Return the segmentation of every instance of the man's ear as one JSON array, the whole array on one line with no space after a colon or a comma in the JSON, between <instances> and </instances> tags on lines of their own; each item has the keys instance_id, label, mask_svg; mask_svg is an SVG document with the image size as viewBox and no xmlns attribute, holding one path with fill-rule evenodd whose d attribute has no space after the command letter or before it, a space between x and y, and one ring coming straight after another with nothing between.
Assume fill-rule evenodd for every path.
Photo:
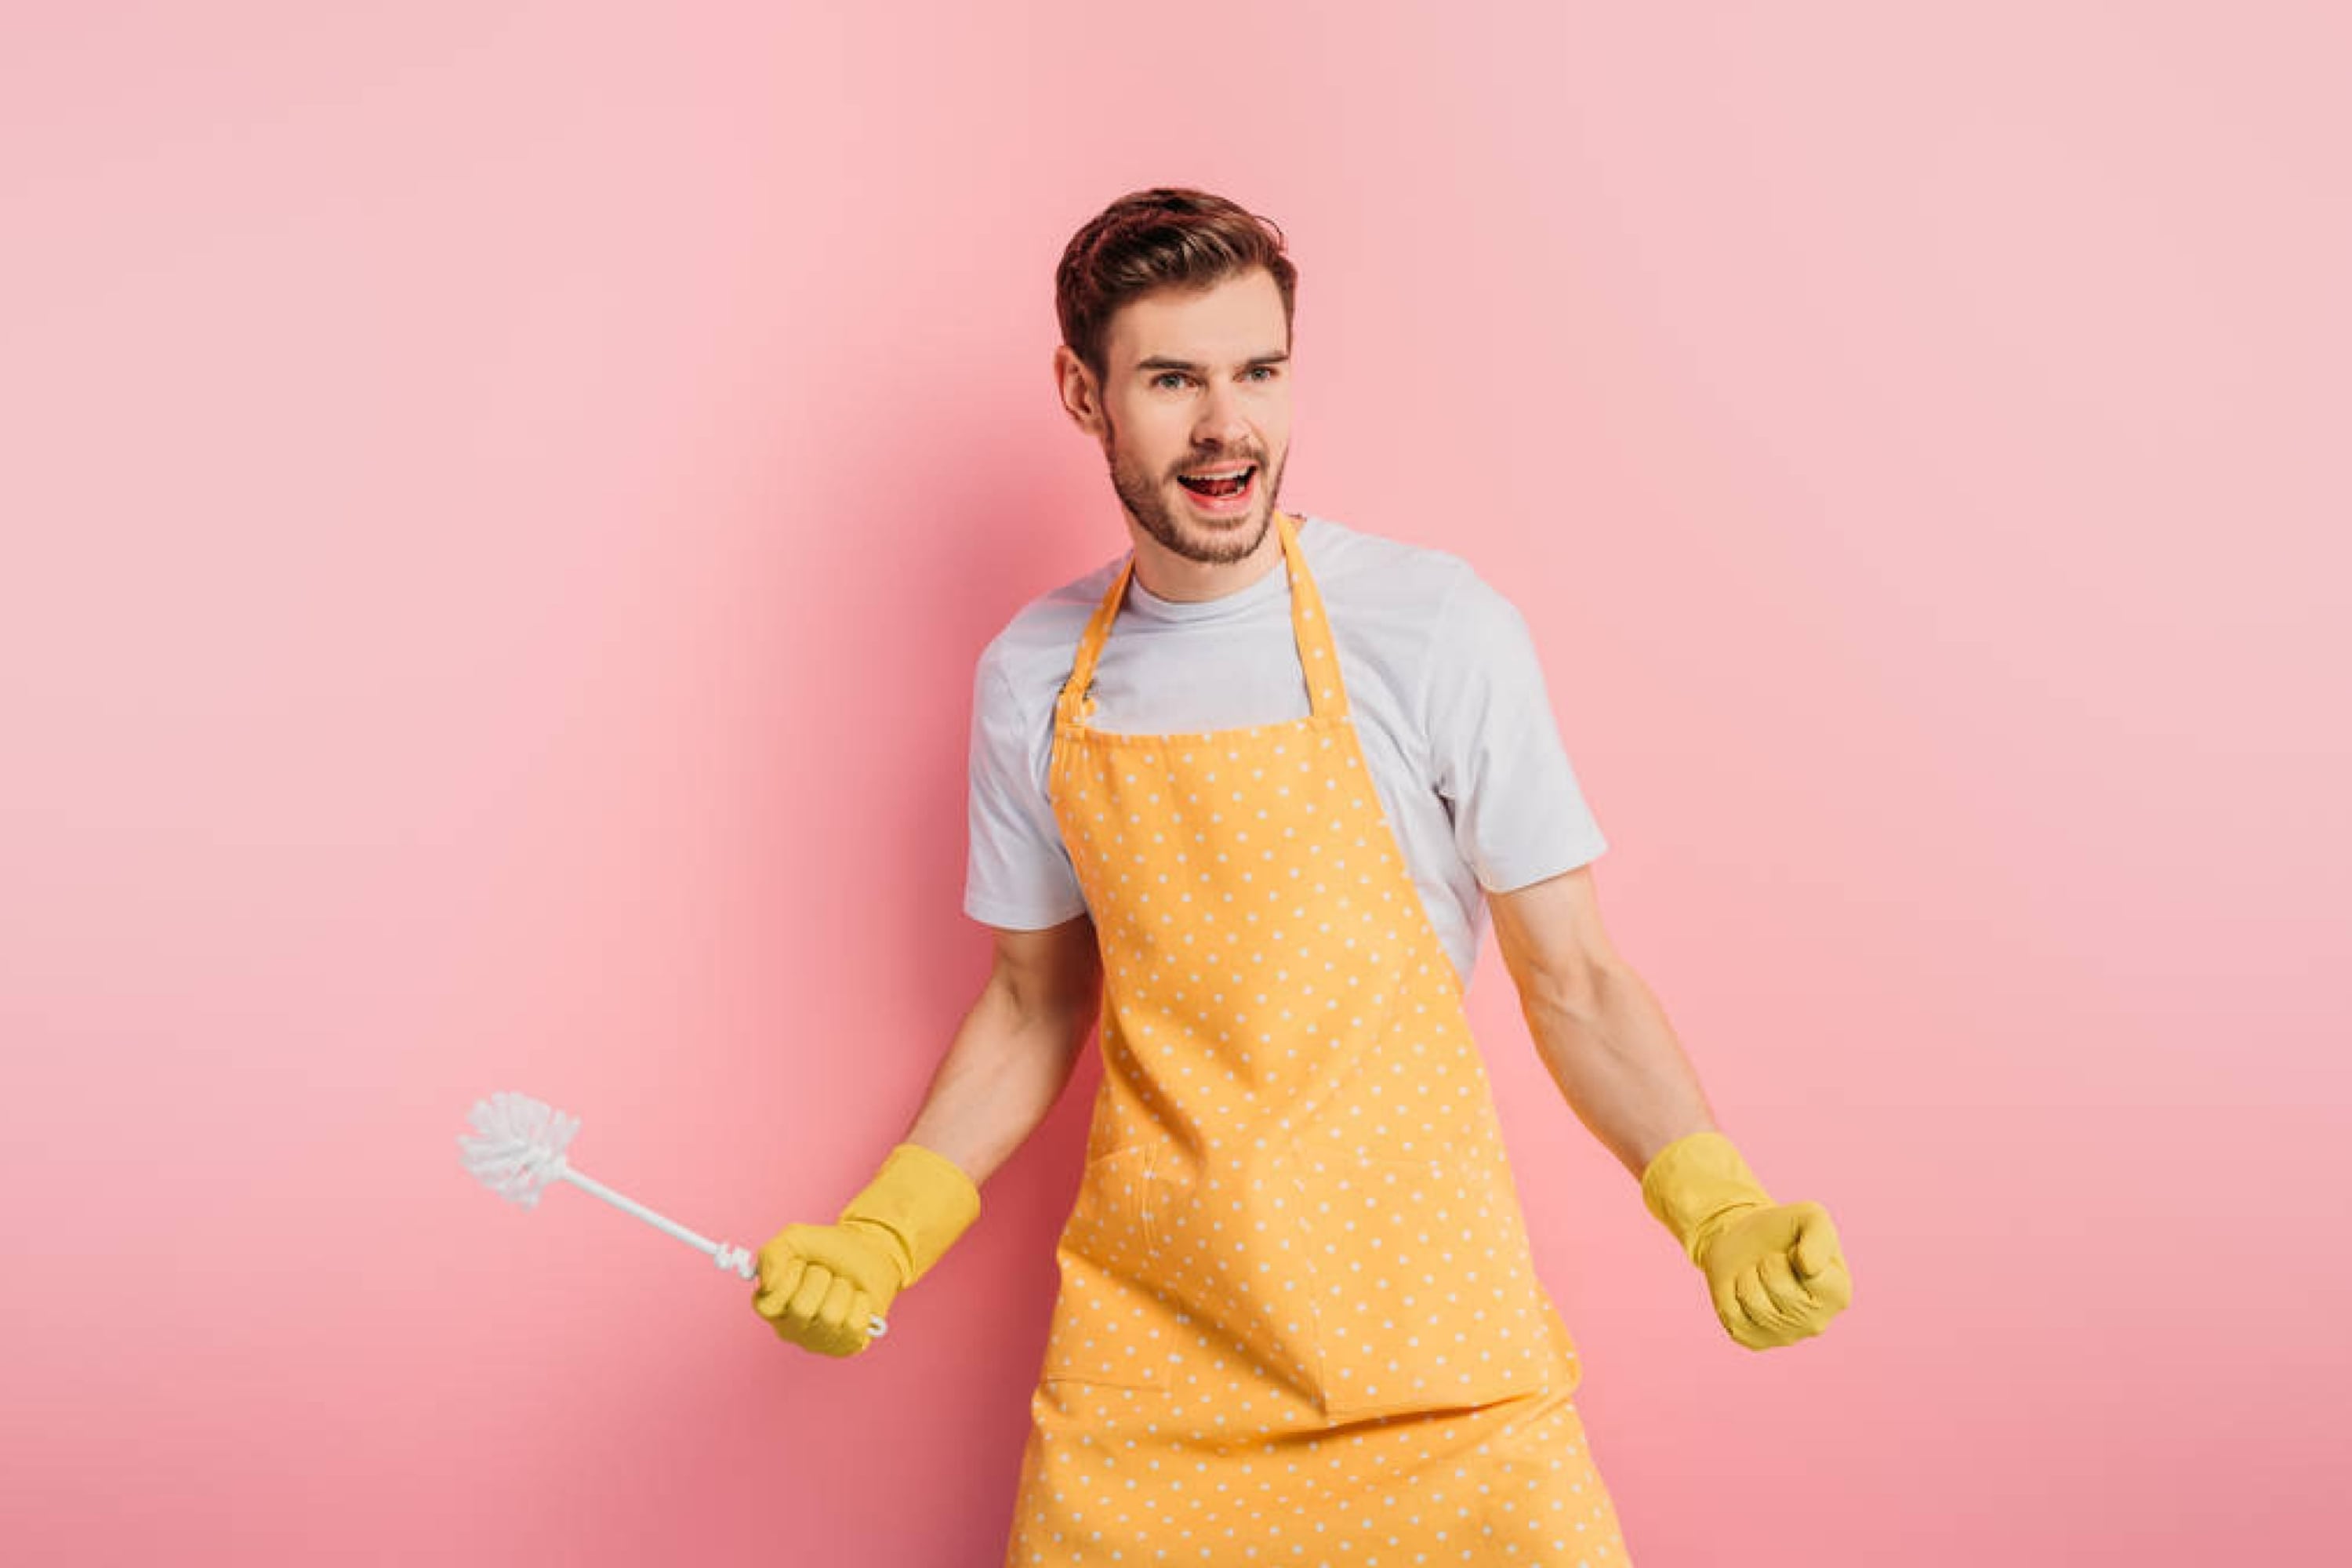
<instances>
[{"instance_id":1,"label":"man's ear","mask_svg":"<svg viewBox=\"0 0 2352 1568\"><path fill-rule=\"evenodd\" d=\"M1067 344L1057 344L1054 351L1054 365L1057 394L1066 413L1081 429L1099 439L1102 433L1098 390L1093 386L1091 374Z\"/></svg>"}]
</instances>

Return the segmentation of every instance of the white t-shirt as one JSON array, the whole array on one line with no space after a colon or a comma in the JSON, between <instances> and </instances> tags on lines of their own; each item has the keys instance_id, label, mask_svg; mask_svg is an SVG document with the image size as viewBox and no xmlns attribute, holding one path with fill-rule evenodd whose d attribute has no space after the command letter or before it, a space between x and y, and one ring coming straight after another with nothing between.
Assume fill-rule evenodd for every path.
<instances>
[{"instance_id":1,"label":"white t-shirt","mask_svg":"<svg viewBox=\"0 0 2352 1568\"><path fill-rule=\"evenodd\" d=\"M1507 891L1588 863L1608 847L1565 753L1529 632L1517 607L1454 553L1384 538L1310 515L1298 519L1298 542L1323 597L1355 723L1378 794L1433 924L1467 987L1485 926L1484 889ZM969 774L970 847L963 909L976 921L1032 931L1074 919L1087 908L1047 795L1055 700L1072 670L1080 635L1129 552L1031 602L985 647L976 668ZM1211 601L1168 602L1133 582L1097 665L1093 724L1105 731L1172 733L1284 722L1311 712L1290 614L1289 574L1278 564L1250 585Z\"/></svg>"}]
</instances>

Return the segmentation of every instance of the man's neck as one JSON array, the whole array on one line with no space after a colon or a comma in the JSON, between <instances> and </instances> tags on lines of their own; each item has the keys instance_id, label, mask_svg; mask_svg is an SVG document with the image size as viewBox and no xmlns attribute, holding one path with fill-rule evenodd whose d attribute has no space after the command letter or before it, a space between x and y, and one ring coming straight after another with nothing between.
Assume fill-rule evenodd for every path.
<instances>
[{"instance_id":1,"label":"man's neck","mask_svg":"<svg viewBox=\"0 0 2352 1568\"><path fill-rule=\"evenodd\" d=\"M1135 547L1134 580L1156 598L1179 603L1201 602L1223 597L1250 586L1280 564L1284 553L1277 526L1270 521L1263 539L1250 555L1233 562L1202 563L1172 552L1130 521L1129 525Z\"/></svg>"}]
</instances>

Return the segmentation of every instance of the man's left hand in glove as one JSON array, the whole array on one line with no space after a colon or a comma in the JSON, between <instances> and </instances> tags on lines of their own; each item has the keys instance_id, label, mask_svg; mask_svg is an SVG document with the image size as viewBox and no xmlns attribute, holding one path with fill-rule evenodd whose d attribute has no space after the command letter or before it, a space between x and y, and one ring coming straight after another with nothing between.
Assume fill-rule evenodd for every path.
<instances>
[{"instance_id":1,"label":"man's left hand in glove","mask_svg":"<svg viewBox=\"0 0 2352 1568\"><path fill-rule=\"evenodd\" d=\"M1680 1138L1655 1155L1643 1173L1641 1187L1646 1208L1670 1230L1706 1279L1717 1317L1734 1342L1759 1352L1817 1335L1852 1301L1852 1282L1836 1230L1824 1205L1815 1202L1774 1204L1727 1136L1711 1130Z\"/></svg>"}]
</instances>

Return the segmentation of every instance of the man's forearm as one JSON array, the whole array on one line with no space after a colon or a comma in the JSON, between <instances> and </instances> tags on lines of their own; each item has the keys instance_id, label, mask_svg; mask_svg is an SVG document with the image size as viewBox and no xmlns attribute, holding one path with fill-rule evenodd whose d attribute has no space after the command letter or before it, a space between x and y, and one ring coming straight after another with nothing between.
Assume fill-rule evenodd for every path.
<instances>
[{"instance_id":1,"label":"man's forearm","mask_svg":"<svg viewBox=\"0 0 2352 1568\"><path fill-rule=\"evenodd\" d=\"M1577 992L1523 994L1523 1012L1539 1055L1577 1117L1638 1179L1657 1152L1680 1137L1717 1129L1700 1082L1668 1024L1662 1005L1638 974L1620 964L1599 971Z\"/></svg>"},{"instance_id":2,"label":"man's forearm","mask_svg":"<svg viewBox=\"0 0 2352 1568\"><path fill-rule=\"evenodd\" d=\"M991 984L969 1011L939 1068L904 1141L921 1144L953 1160L977 1185L983 1184L1040 1125L1066 1086L1093 1020L1092 995L1025 1005L1004 987Z\"/></svg>"}]
</instances>

